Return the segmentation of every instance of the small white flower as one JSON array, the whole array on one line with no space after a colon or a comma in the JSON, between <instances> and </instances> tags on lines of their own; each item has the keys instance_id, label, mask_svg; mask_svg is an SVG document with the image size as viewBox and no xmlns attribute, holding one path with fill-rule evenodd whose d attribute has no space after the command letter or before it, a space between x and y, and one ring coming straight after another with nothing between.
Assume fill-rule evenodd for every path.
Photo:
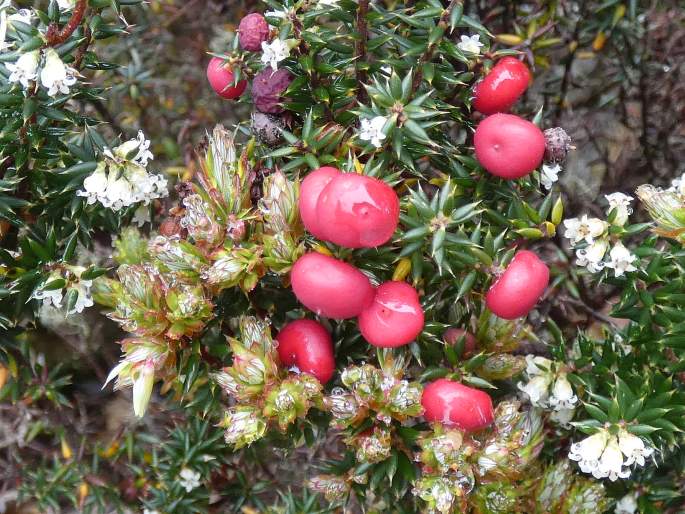
<instances>
[{"instance_id":1,"label":"small white flower","mask_svg":"<svg viewBox=\"0 0 685 514\"><path fill-rule=\"evenodd\" d=\"M530 354L525 356L526 364L526 373L530 376L534 376L549 373L551 369L552 361L546 358L539 356L535 356Z\"/></svg>"},{"instance_id":2,"label":"small white flower","mask_svg":"<svg viewBox=\"0 0 685 514\"><path fill-rule=\"evenodd\" d=\"M543 164L541 171L540 177L541 183L546 190L551 190L554 183L558 181L559 177L558 176L562 169L558 162L553 164Z\"/></svg>"},{"instance_id":3,"label":"small white flower","mask_svg":"<svg viewBox=\"0 0 685 514\"><path fill-rule=\"evenodd\" d=\"M359 135L360 139L371 142L376 148L381 148L383 145L382 140L386 139L386 136L383 129L388 120L382 116L377 116L371 119L365 118L361 119L361 125Z\"/></svg>"},{"instance_id":4,"label":"small white flower","mask_svg":"<svg viewBox=\"0 0 685 514\"><path fill-rule=\"evenodd\" d=\"M82 313L85 308L93 306L94 302L92 298L90 289L92 285L92 281L88 280L81 280L75 285L74 289L78 292L78 296L76 302L72 308L67 311L67 315L78 313Z\"/></svg>"},{"instance_id":5,"label":"small white flower","mask_svg":"<svg viewBox=\"0 0 685 514\"><path fill-rule=\"evenodd\" d=\"M133 402L134 414L138 417L143 417L146 411L152 392L154 381L154 372L155 370L153 358L148 358L139 368L133 378Z\"/></svg>"},{"instance_id":6,"label":"small white flower","mask_svg":"<svg viewBox=\"0 0 685 514\"><path fill-rule=\"evenodd\" d=\"M615 278L621 276L625 273L636 271L637 269L632 263L638 258L630 252L621 242L617 242L609 253L610 261L606 263L606 267L614 269Z\"/></svg>"},{"instance_id":7,"label":"small white flower","mask_svg":"<svg viewBox=\"0 0 685 514\"><path fill-rule=\"evenodd\" d=\"M533 376L527 383L519 382L518 385L518 389L525 393L528 397L531 404L540 407L546 407L548 402L549 394L549 388L552 382L553 376L549 373Z\"/></svg>"},{"instance_id":8,"label":"small white flower","mask_svg":"<svg viewBox=\"0 0 685 514\"><path fill-rule=\"evenodd\" d=\"M587 244L592 244L595 238L602 236L608 228L608 224L604 221L597 218L589 218L586 214L579 218L572 218L564 220L564 225L566 228L565 237L571 240L571 247L584 240Z\"/></svg>"},{"instance_id":9,"label":"small white flower","mask_svg":"<svg viewBox=\"0 0 685 514\"><path fill-rule=\"evenodd\" d=\"M619 192L605 195L605 197L609 204L607 211L607 214L616 208L616 215L613 224L619 226L623 226L627 221L629 216L632 212L631 204L634 199L630 196Z\"/></svg>"},{"instance_id":10,"label":"small white flower","mask_svg":"<svg viewBox=\"0 0 685 514\"><path fill-rule=\"evenodd\" d=\"M63 293L61 287L60 289L46 290L38 290L33 294L32 298L42 300L44 306L49 306L51 303L55 308L60 308L63 297Z\"/></svg>"},{"instance_id":11,"label":"small white flower","mask_svg":"<svg viewBox=\"0 0 685 514\"><path fill-rule=\"evenodd\" d=\"M619 433L618 440L619 448L626 458L625 465L629 466L634 463L644 467L645 464L645 458L653 455L654 449L646 445L641 438L622 429Z\"/></svg>"},{"instance_id":12,"label":"small white flower","mask_svg":"<svg viewBox=\"0 0 685 514\"><path fill-rule=\"evenodd\" d=\"M631 492L621 498L616 504L614 514L636 514L638 506L637 501L637 495L635 492Z\"/></svg>"},{"instance_id":13,"label":"small white flower","mask_svg":"<svg viewBox=\"0 0 685 514\"><path fill-rule=\"evenodd\" d=\"M200 480L201 476L200 473L189 468L182 468L179 474L179 481L182 487L185 488L186 492L190 492L194 489L200 486Z\"/></svg>"},{"instance_id":14,"label":"small white flower","mask_svg":"<svg viewBox=\"0 0 685 514\"><path fill-rule=\"evenodd\" d=\"M143 514L160 514L160 512L156 510L143 509Z\"/></svg>"},{"instance_id":15,"label":"small white flower","mask_svg":"<svg viewBox=\"0 0 685 514\"><path fill-rule=\"evenodd\" d=\"M133 220L137 225L138 227L142 227L146 223L151 222L150 210L148 206L141 204L135 211L133 216Z\"/></svg>"},{"instance_id":16,"label":"small white flower","mask_svg":"<svg viewBox=\"0 0 685 514\"><path fill-rule=\"evenodd\" d=\"M595 473L599 465L599 460L605 450L610 435L605 430L601 430L596 433L588 437L577 443L572 444L568 455L569 459L577 461L581 470L586 473Z\"/></svg>"},{"instance_id":17,"label":"small white flower","mask_svg":"<svg viewBox=\"0 0 685 514\"><path fill-rule=\"evenodd\" d=\"M29 25L31 25L34 14L31 9L19 9L17 12L9 16L8 17L8 21L10 26L14 22L20 22Z\"/></svg>"},{"instance_id":18,"label":"small white flower","mask_svg":"<svg viewBox=\"0 0 685 514\"><path fill-rule=\"evenodd\" d=\"M478 55L480 54L481 48L485 45L479 41L480 35L477 34L469 36L463 35L460 38L461 41L456 45L461 51Z\"/></svg>"},{"instance_id":19,"label":"small white flower","mask_svg":"<svg viewBox=\"0 0 685 514\"><path fill-rule=\"evenodd\" d=\"M284 10L283 11L277 10L273 10L275 11L268 11L264 12L264 16L273 18L286 19L288 16L288 11Z\"/></svg>"},{"instance_id":20,"label":"small white flower","mask_svg":"<svg viewBox=\"0 0 685 514\"><path fill-rule=\"evenodd\" d=\"M605 264L603 261L604 256L608 248L608 241L605 239L601 239L595 241L586 248L577 250L576 253L577 258L576 263L577 265L587 267L588 271L595 273L599 272L604 268Z\"/></svg>"},{"instance_id":21,"label":"small white flower","mask_svg":"<svg viewBox=\"0 0 685 514\"><path fill-rule=\"evenodd\" d=\"M73 9L75 5L76 1L77 0L56 0L56 1L58 5L61 10L66 10Z\"/></svg>"},{"instance_id":22,"label":"small white flower","mask_svg":"<svg viewBox=\"0 0 685 514\"><path fill-rule=\"evenodd\" d=\"M261 58L262 63L270 65L273 71L278 70L278 63L289 57L290 53L290 49L285 41L276 38L270 43L263 41L261 44L263 52Z\"/></svg>"},{"instance_id":23,"label":"small white flower","mask_svg":"<svg viewBox=\"0 0 685 514\"><path fill-rule=\"evenodd\" d=\"M6 63L5 66L10 71L10 75L7 81L14 83L18 82L22 85L24 89L28 89L31 82L36 80L38 76L38 71L40 59L40 54L38 50L22 54L15 63Z\"/></svg>"},{"instance_id":24,"label":"small white flower","mask_svg":"<svg viewBox=\"0 0 685 514\"><path fill-rule=\"evenodd\" d=\"M338 7L339 5L339 0L319 0L318 2L318 6L319 8L324 7Z\"/></svg>"},{"instance_id":25,"label":"small white flower","mask_svg":"<svg viewBox=\"0 0 685 514\"><path fill-rule=\"evenodd\" d=\"M674 192L680 195L685 195L685 173L681 177L674 179L671 183L671 187L668 188L667 191Z\"/></svg>"},{"instance_id":26,"label":"small white flower","mask_svg":"<svg viewBox=\"0 0 685 514\"><path fill-rule=\"evenodd\" d=\"M566 373L560 373L556 377L548 403L556 411L573 409L578 400L577 396L574 393L571 385L567 378Z\"/></svg>"},{"instance_id":27,"label":"small white flower","mask_svg":"<svg viewBox=\"0 0 685 514\"><path fill-rule=\"evenodd\" d=\"M114 149L113 155L117 158L130 161L143 167L147 167L148 161L154 159L154 156L149 149L151 143L150 140L146 139L145 134L140 130L139 130L136 138L123 143Z\"/></svg>"},{"instance_id":28,"label":"small white flower","mask_svg":"<svg viewBox=\"0 0 685 514\"><path fill-rule=\"evenodd\" d=\"M624 467L624 463L623 456L618 444L616 437L611 436L608 441L606 446L598 463L597 469L593 473L594 478L603 478L608 477L611 481L615 481L619 478L627 478L630 474L630 470Z\"/></svg>"},{"instance_id":29,"label":"small white flower","mask_svg":"<svg viewBox=\"0 0 685 514\"><path fill-rule=\"evenodd\" d=\"M570 423L573 418L575 411L572 407L571 409L562 409L553 411L550 416L550 419L565 428L571 427Z\"/></svg>"},{"instance_id":30,"label":"small white flower","mask_svg":"<svg viewBox=\"0 0 685 514\"><path fill-rule=\"evenodd\" d=\"M40 76L41 83L48 91L48 96L54 96L60 93L67 95L69 92L69 88L74 85L77 81L76 77L77 73L73 68L65 65L55 50L50 48L45 51L45 63L41 71Z\"/></svg>"},{"instance_id":31,"label":"small white flower","mask_svg":"<svg viewBox=\"0 0 685 514\"><path fill-rule=\"evenodd\" d=\"M87 198L87 204L93 204L103 196L107 188L108 178L105 170L106 168L104 163L100 163L93 173L84 179L83 186L84 189L77 192L77 196L82 196Z\"/></svg>"}]
</instances>

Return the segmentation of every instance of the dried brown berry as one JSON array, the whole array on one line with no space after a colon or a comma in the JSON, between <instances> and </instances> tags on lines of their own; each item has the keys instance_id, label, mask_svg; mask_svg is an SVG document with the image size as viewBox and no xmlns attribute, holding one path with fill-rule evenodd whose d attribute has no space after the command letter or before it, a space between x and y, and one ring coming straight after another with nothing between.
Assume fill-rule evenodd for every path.
<instances>
[{"instance_id":1,"label":"dried brown berry","mask_svg":"<svg viewBox=\"0 0 685 514\"><path fill-rule=\"evenodd\" d=\"M286 126L280 116L272 115L259 112L253 112L251 117L252 121L252 133L261 143L269 147L277 145L282 139L282 134L281 129Z\"/></svg>"},{"instance_id":2,"label":"dried brown berry","mask_svg":"<svg viewBox=\"0 0 685 514\"><path fill-rule=\"evenodd\" d=\"M238 29L240 46L245 50L250 51L259 51L261 48L261 43L268 40L269 36L269 26L264 16L258 13L251 13L243 18L240 23Z\"/></svg>"},{"instance_id":3,"label":"dried brown berry","mask_svg":"<svg viewBox=\"0 0 685 514\"><path fill-rule=\"evenodd\" d=\"M564 161L569 151L573 148L571 138L562 127L554 127L544 131L545 143L545 156L544 158L546 162L556 162L560 163Z\"/></svg>"},{"instance_id":4,"label":"dried brown berry","mask_svg":"<svg viewBox=\"0 0 685 514\"><path fill-rule=\"evenodd\" d=\"M254 77L252 88L252 95L255 106L260 112L271 114L277 114L281 113L285 110L281 105L281 95L288 87L292 81L292 77L288 71L284 69L279 69L274 72L271 68L267 68Z\"/></svg>"}]
</instances>

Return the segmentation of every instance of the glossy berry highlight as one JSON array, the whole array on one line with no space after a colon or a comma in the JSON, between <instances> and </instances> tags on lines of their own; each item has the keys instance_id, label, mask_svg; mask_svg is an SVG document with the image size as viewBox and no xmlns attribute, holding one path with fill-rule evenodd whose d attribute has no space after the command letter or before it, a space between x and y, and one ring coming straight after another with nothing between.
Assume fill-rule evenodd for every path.
<instances>
[{"instance_id":1,"label":"glossy berry highlight","mask_svg":"<svg viewBox=\"0 0 685 514\"><path fill-rule=\"evenodd\" d=\"M507 112L525 91L530 83L531 77L530 71L524 63L513 57L503 57L475 87L473 105L475 109L484 114L493 114L499 112Z\"/></svg>"},{"instance_id":2,"label":"glossy berry highlight","mask_svg":"<svg viewBox=\"0 0 685 514\"><path fill-rule=\"evenodd\" d=\"M213 57L210 61L207 68L207 78L213 90L221 97L227 99L235 99L241 96L247 87L247 83L244 79L234 85L234 75L227 65L226 61L217 57Z\"/></svg>"},{"instance_id":3,"label":"glossy berry highlight","mask_svg":"<svg viewBox=\"0 0 685 514\"><path fill-rule=\"evenodd\" d=\"M332 339L327 330L319 323L313 320L305 319L300 319L287 324L278 334L275 339L278 343L277 352L282 363L286 366L296 366L302 372L311 374L324 384L330 380L335 370L335 363Z\"/></svg>"},{"instance_id":4,"label":"glossy berry highlight","mask_svg":"<svg viewBox=\"0 0 685 514\"><path fill-rule=\"evenodd\" d=\"M427 421L441 423L448 426L453 426L469 433L483 429L492 424L494 416L492 400L488 394L480 390L469 387L457 382L443 378L426 385L423 391L421 402L424 409L424 416Z\"/></svg>"}]
</instances>

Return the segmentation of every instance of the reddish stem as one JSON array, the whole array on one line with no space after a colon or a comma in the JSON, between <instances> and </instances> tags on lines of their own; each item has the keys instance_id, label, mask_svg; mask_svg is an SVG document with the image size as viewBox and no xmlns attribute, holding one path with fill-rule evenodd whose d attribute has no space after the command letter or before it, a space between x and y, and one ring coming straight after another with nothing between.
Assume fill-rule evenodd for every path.
<instances>
[{"instance_id":1,"label":"reddish stem","mask_svg":"<svg viewBox=\"0 0 685 514\"><path fill-rule=\"evenodd\" d=\"M48 28L46 35L47 45L52 47L57 46L65 42L74 32L82 22L87 8L87 0L78 0L72 13L71 17L65 26L60 30L56 23L52 23Z\"/></svg>"}]
</instances>

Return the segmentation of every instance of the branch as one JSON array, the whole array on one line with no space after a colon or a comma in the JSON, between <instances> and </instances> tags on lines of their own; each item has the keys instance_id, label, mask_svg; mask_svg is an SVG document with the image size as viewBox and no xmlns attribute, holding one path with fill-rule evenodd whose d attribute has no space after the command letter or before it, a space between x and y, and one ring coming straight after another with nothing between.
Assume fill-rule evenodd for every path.
<instances>
[{"instance_id":1,"label":"branch","mask_svg":"<svg viewBox=\"0 0 685 514\"><path fill-rule=\"evenodd\" d=\"M368 27L366 18L369 8L369 0L359 0L359 6L357 12L357 16L356 20L357 28L360 37L355 46L355 60L356 78L359 87L358 94L358 99L359 103L365 103L367 97L364 85L368 82L368 78L366 70L360 68L360 63L365 64L367 57Z\"/></svg>"},{"instance_id":2,"label":"branch","mask_svg":"<svg viewBox=\"0 0 685 514\"><path fill-rule=\"evenodd\" d=\"M84 17L87 7L87 0L78 0L72 13L71 17L65 26L60 30L56 23L51 23L47 30L46 37L47 45L52 47L57 46L63 43L71 36L81 23Z\"/></svg>"},{"instance_id":3,"label":"branch","mask_svg":"<svg viewBox=\"0 0 685 514\"><path fill-rule=\"evenodd\" d=\"M416 91L418 88L423 78L423 65L431 61L439 40L438 40L429 44L420 59L417 68L416 73L412 82L412 91ZM438 22L438 26L444 28L442 29L447 31L449 19L455 7L463 2L460 0L451 0L447 8L443 12Z\"/></svg>"}]
</instances>

